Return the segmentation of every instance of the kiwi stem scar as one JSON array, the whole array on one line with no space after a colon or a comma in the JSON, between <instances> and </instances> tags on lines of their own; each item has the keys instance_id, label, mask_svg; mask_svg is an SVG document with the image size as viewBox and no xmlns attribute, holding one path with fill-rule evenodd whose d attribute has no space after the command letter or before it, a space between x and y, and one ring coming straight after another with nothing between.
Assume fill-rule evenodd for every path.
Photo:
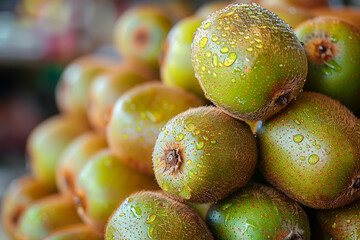
<instances>
[{"instance_id":1,"label":"kiwi stem scar","mask_svg":"<svg viewBox=\"0 0 360 240\"><path fill-rule=\"evenodd\" d=\"M171 174L175 172L179 167L182 161L180 149L168 149L164 151L165 155L165 159L166 163L165 171L169 170Z\"/></svg>"}]
</instances>

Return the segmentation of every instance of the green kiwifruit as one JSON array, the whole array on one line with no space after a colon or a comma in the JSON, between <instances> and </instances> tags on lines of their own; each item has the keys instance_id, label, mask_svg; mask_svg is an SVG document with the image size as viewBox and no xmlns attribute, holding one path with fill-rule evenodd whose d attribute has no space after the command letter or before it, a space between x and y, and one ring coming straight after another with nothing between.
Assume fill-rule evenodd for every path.
<instances>
[{"instance_id":1,"label":"green kiwifruit","mask_svg":"<svg viewBox=\"0 0 360 240\"><path fill-rule=\"evenodd\" d=\"M304 22L296 27L295 31L298 37L304 44L304 48L308 58L308 74L307 81L304 87L305 90L320 92L338 100L354 112L360 109L360 70L359 66L360 58L360 28L344 20L337 17L318 17Z\"/></svg>"},{"instance_id":2,"label":"green kiwifruit","mask_svg":"<svg viewBox=\"0 0 360 240\"><path fill-rule=\"evenodd\" d=\"M58 194L54 194L40 199L32 203L24 212L20 217L15 239L38 240L42 239L51 232L65 226L74 224L81 223L81 220L77 213L73 200L70 196L67 196Z\"/></svg>"},{"instance_id":3,"label":"green kiwifruit","mask_svg":"<svg viewBox=\"0 0 360 240\"><path fill-rule=\"evenodd\" d=\"M51 187L56 188L56 183L55 174L57 165L61 154L72 140L89 129L87 122L83 121L83 119L76 118L72 118L62 115L56 115L45 120L34 129L27 140L27 150L29 155L32 174L37 178L47 184Z\"/></svg>"},{"instance_id":4,"label":"green kiwifruit","mask_svg":"<svg viewBox=\"0 0 360 240\"><path fill-rule=\"evenodd\" d=\"M90 225L84 224L77 224L68 226L65 227L57 230L48 235L43 239L45 240L103 240L103 233L97 229Z\"/></svg>"},{"instance_id":5,"label":"green kiwifruit","mask_svg":"<svg viewBox=\"0 0 360 240\"><path fill-rule=\"evenodd\" d=\"M107 128L107 140L112 151L122 160L127 164L149 175L154 175L152 165L151 156L155 142L161 127L172 117L192 107L196 107L202 105L203 101L195 95L181 88L172 86L165 85L159 82L151 82L138 85L123 94L117 101L114 106Z\"/></svg>"},{"instance_id":6,"label":"green kiwifruit","mask_svg":"<svg viewBox=\"0 0 360 240\"><path fill-rule=\"evenodd\" d=\"M201 203L217 201L223 198L246 184L250 179L254 171L257 160L257 150L256 141L249 127L246 123L231 117L224 113L216 107L209 106L190 109L178 115L172 119L162 128L155 145L153 153L153 166L156 179L160 187L169 195L173 198L179 201Z\"/></svg>"},{"instance_id":7,"label":"green kiwifruit","mask_svg":"<svg viewBox=\"0 0 360 240\"><path fill-rule=\"evenodd\" d=\"M319 230L320 234L317 239L325 240L332 239L360 239L360 201L358 200L351 204L341 208L326 210L321 210L317 212L317 229Z\"/></svg>"},{"instance_id":8,"label":"green kiwifruit","mask_svg":"<svg viewBox=\"0 0 360 240\"><path fill-rule=\"evenodd\" d=\"M221 10L214 12L205 19L195 34L192 46L192 62L196 75L205 94L214 104L233 117L248 121L265 119L277 113L287 105L300 91L305 83L307 72L307 59L303 47L291 28L275 14L256 4L232 4Z\"/></svg>"},{"instance_id":9,"label":"green kiwifruit","mask_svg":"<svg viewBox=\"0 0 360 240\"><path fill-rule=\"evenodd\" d=\"M124 200L111 216L107 224L105 236L107 240L134 239L161 239L168 240L172 239L181 240L211 240L213 238L207 226L195 210L185 204L176 201L166 196L162 192L141 191L133 194Z\"/></svg>"},{"instance_id":10,"label":"green kiwifruit","mask_svg":"<svg viewBox=\"0 0 360 240\"><path fill-rule=\"evenodd\" d=\"M160 189L154 179L137 171L126 165L123 162L107 149L108 150L101 150L90 159L88 161L79 173L76 182L75 197L79 214L83 221L100 229L104 228L107 220L118 205L129 195L134 192L141 190L155 190Z\"/></svg>"},{"instance_id":11,"label":"green kiwifruit","mask_svg":"<svg viewBox=\"0 0 360 240\"><path fill-rule=\"evenodd\" d=\"M360 197L360 123L353 113L339 102L325 95L311 92L303 92L285 109L281 113L259 125L257 131L257 136L259 151L259 167L267 181L293 199L306 206L318 209L338 208L350 203Z\"/></svg>"},{"instance_id":12,"label":"green kiwifruit","mask_svg":"<svg viewBox=\"0 0 360 240\"><path fill-rule=\"evenodd\" d=\"M206 222L213 234L217 239L226 240L244 239L261 240L265 239L284 240L310 240L310 231L309 222L306 214L299 204L287 197L276 189L269 186L252 183L242 188L228 197L212 205L207 213Z\"/></svg>"},{"instance_id":13,"label":"green kiwifruit","mask_svg":"<svg viewBox=\"0 0 360 240\"><path fill-rule=\"evenodd\" d=\"M197 9L194 15L203 19L205 19L209 15L214 12L223 8L224 8L232 2L228 1L225 1L214 1L206 2Z\"/></svg>"},{"instance_id":14,"label":"green kiwifruit","mask_svg":"<svg viewBox=\"0 0 360 240\"><path fill-rule=\"evenodd\" d=\"M333 6L329 7L321 7L310 9L311 12L317 16L333 16L343 18L355 24L359 27L360 27L360 9L349 6Z\"/></svg>"},{"instance_id":15,"label":"green kiwifruit","mask_svg":"<svg viewBox=\"0 0 360 240\"><path fill-rule=\"evenodd\" d=\"M99 150L107 148L107 144L105 136L100 135L90 131L80 135L72 141L68 145L61 155L56 170L56 180L58 189L61 193L66 194L73 194L75 191L75 182L78 174L82 168L90 158L93 155Z\"/></svg>"},{"instance_id":16,"label":"green kiwifruit","mask_svg":"<svg viewBox=\"0 0 360 240\"><path fill-rule=\"evenodd\" d=\"M12 181L10 185L7 188L2 198L1 205L1 218L4 229L10 237L15 238L16 231L21 216L27 207L36 200L51 194L55 192L54 189L50 188L44 183L39 181L32 176L23 176Z\"/></svg>"}]
</instances>

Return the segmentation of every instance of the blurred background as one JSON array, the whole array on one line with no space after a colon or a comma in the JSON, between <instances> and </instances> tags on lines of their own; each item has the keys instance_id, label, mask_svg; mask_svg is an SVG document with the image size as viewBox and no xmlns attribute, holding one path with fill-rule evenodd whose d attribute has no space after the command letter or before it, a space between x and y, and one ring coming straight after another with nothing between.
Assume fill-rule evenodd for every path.
<instances>
[{"instance_id":1,"label":"blurred background","mask_svg":"<svg viewBox=\"0 0 360 240\"><path fill-rule=\"evenodd\" d=\"M58 112L55 102L55 88L63 70L67 64L79 56L90 53L104 55L111 58L119 58L113 46L113 28L117 18L132 4L138 4L140 1L120 0L0 0L0 199L11 180L27 172L26 140L32 129L40 122ZM173 0L175 6L186 6L190 13L209 1L199 1ZM328 0L327 2L331 7L350 5L360 8L360 0ZM161 1L141 1L141 2L161 3ZM0 229L0 239L7 239L2 234Z\"/></svg>"}]
</instances>

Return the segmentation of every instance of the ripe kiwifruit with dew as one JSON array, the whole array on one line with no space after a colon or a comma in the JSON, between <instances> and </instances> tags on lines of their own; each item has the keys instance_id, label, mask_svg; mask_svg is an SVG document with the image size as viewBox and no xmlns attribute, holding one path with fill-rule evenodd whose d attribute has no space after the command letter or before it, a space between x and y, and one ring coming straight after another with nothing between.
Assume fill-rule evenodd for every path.
<instances>
[{"instance_id":1,"label":"ripe kiwifruit with dew","mask_svg":"<svg viewBox=\"0 0 360 240\"><path fill-rule=\"evenodd\" d=\"M308 78L304 88L306 90L318 92L322 93L336 99L353 111L360 110L360 74L359 61L360 63L360 28L345 20L337 17L318 17L304 22L296 27L295 31L298 37L304 44L304 48L308 58Z\"/></svg>"},{"instance_id":2,"label":"ripe kiwifruit with dew","mask_svg":"<svg viewBox=\"0 0 360 240\"><path fill-rule=\"evenodd\" d=\"M256 141L249 127L246 123L231 117L215 107L209 106L190 109L176 116L167 123L162 129L157 139L153 153L153 166L156 179L160 187L169 195L173 198L179 201L201 203L216 201L221 199L245 185L250 179L254 171L257 160L257 150Z\"/></svg>"},{"instance_id":3,"label":"ripe kiwifruit with dew","mask_svg":"<svg viewBox=\"0 0 360 240\"><path fill-rule=\"evenodd\" d=\"M115 103L107 128L107 140L111 149L119 158L127 164L149 175L154 175L152 164L151 156L155 142L161 128L172 117L190 108L203 105L203 101L195 95L179 87L165 85L159 82L152 82L138 85L123 94Z\"/></svg>"},{"instance_id":4,"label":"ripe kiwifruit with dew","mask_svg":"<svg viewBox=\"0 0 360 240\"><path fill-rule=\"evenodd\" d=\"M114 212L110 218L107 224L105 236L107 240L134 239L168 239L187 240L191 239L196 240L209 240L213 239L212 235L205 223L195 210L185 204L176 201L168 197L161 192L141 191L133 194L126 198Z\"/></svg>"},{"instance_id":5,"label":"ripe kiwifruit with dew","mask_svg":"<svg viewBox=\"0 0 360 240\"><path fill-rule=\"evenodd\" d=\"M213 13L206 18L195 34L192 46L192 62L196 75L205 94L214 104L233 117L248 121L265 119L275 114L285 107L300 91L305 83L307 72L307 59L302 46L291 28L275 14L256 4L233 4Z\"/></svg>"},{"instance_id":6,"label":"ripe kiwifruit with dew","mask_svg":"<svg viewBox=\"0 0 360 240\"><path fill-rule=\"evenodd\" d=\"M338 101L322 94L310 92L303 92L285 109L281 113L259 125L256 133L259 147L259 167L266 180L291 198L308 207L319 209L327 209L341 207L352 202L360 197L360 123L353 113Z\"/></svg>"}]
</instances>

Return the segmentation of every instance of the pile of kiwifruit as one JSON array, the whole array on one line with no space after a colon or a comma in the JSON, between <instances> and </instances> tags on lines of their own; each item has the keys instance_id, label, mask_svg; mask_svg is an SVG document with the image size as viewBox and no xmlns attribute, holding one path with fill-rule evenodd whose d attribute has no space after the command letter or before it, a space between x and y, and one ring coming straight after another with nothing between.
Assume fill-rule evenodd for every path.
<instances>
[{"instance_id":1,"label":"pile of kiwifruit","mask_svg":"<svg viewBox=\"0 0 360 240\"><path fill-rule=\"evenodd\" d=\"M323 6L312 11L297 5L288 5L279 0L273 5L264 0L258 3L220 2L206 4L193 13L184 5L171 3L159 5L147 4L132 6L120 16L114 29L114 44L121 57L119 61L97 55L86 55L74 60L66 67L56 89L56 101L61 112L38 125L28 139L27 146L31 175L16 179L8 188L2 203L2 223L12 239L35 240L161 239L170 240L217 239L280 239L285 240L324 239L329 240L360 239L360 122L356 115L360 109L360 10L348 8L334 10ZM320 1L296 1L306 7Z\"/></svg>"}]
</instances>

